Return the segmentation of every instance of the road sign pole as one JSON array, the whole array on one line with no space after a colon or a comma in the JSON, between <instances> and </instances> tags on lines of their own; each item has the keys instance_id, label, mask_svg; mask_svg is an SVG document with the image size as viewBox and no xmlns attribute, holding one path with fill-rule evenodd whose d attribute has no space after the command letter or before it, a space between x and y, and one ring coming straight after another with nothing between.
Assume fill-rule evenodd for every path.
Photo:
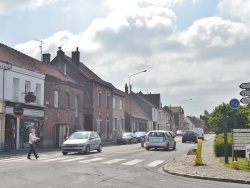
<instances>
[{"instance_id":1,"label":"road sign pole","mask_svg":"<svg viewBox=\"0 0 250 188\"><path fill-rule=\"evenodd\" d=\"M234 117L234 121L233 128L236 129L237 127L237 119L236 108L234 111L234 115L233 113ZM233 149L234 153L234 158L231 158L235 161L237 161L237 150L234 151ZM232 133L232 139L233 137L234 139L233 135ZM233 143L233 139L232 140Z\"/></svg>"},{"instance_id":2,"label":"road sign pole","mask_svg":"<svg viewBox=\"0 0 250 188\"><path fill-rule=\"evenodd\" d=\"M224 103L223 105L223 122L224 138L224 151L225 163L228 164L228 150L227 135L227 122L226 111L226 107Z\"/></svg>"}]
</instances>

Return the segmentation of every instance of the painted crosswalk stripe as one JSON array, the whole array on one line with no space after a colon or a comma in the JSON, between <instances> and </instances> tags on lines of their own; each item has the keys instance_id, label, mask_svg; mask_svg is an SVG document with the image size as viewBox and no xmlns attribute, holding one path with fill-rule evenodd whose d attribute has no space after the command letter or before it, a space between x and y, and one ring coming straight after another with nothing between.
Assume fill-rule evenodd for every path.
<instances>
[{"instance_id":1,"label":"painted crosswalk stripe","mask_svg":"<svg viewBox=\"0 0 250 188\"><path fill-rule=\"evenodd\" d=\"M60 157L62 158L57 158L47 159L43 160L42 158L42 160L38 160L38 161L43 162L48 162L55 161L63 159L65 159L65 157Z\"/></svg>"},{"instance_id":2,"label":"painted crosswalk stripe","mask_svg":"<svg viewBox=\"0 0 250 188\"><path fill-rule=\"evenodd\" d=\"M5 159L1 161L3 162L12 162L21 161L25 159L23 158L8 158L10 159ZM28 160L27 158L26 160Z\"/></svg>"},{"instance_id":3,"label":"painted crosswalk stripe","mask_svg":"<svg viewBox=\"0 0 250 188\"><path fill-rule=\"evenodd\" d=\"M123 165L133 165L143 161L143 159L136 159L122 164Z\"/></svg>"},{"instance_id":4,"label":"painted crosswalk stripe","mask_svg":"<svg viewBox=\"0 0 250 188\"><path fill-rule=\"evenodd\" d=\"M108 161L102 163L104 164L111 164L125 160L126 159L115 159L111 160Z\"/></svg>"},{"instance_id":5,"label":"painted crosswalk stripe","mask_svg":"<svg viewBox=\"0 0 250 188\"><path fill-rule=\"evenodd\" d=\"M88 163L101 160L106 159L104 158L94 158L92 159L80 161L78 162L83 163Z\"/></svg>"},{"instance_id":6,"label":"painted crosswalk stripe","mask_svg":"<svg viewBox=\"0 0 250 188\"><path fill-rule=\"evenodd\" d=\"M147 165L149 167L154 167L164 162L164 160L156 160L152 162Z\"/></svg>"},{"instance_id":7,"label":"painted crosswalk stripe","mask_svg":"<svg viewBox=\"0 0 250 188\"><path fill-rule=\"evenodd\" d=\"M86 157L79 157L77 158L68 159L64 160L58 162L68 162L80 160L88 158Z\"/></svg>"}]
</instances>

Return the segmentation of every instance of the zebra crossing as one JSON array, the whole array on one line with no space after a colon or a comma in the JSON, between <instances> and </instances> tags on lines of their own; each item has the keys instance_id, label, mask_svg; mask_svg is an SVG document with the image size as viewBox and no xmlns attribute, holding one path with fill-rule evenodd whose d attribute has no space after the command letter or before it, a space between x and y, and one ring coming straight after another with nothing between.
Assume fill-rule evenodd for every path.
<instances>
[{"instance_id":1,"label":"zebra crossing","mask_svg":"<svg viewBox=\"0 0 250 188\"><path fill-rule=\"evenodd\" d=\"M25 162L35 162L33 161L40 163L59 162L60 163L73 162L82 163L80 164L94 163L98 162L105 165L117 164L125 166L130 166L135 165L140 163L145 162L145 159L133 159L129 160L124 158L120 158L110 159L101 157L91 158L86 156L70 158L71 157L56 157L40 156L40 158L36 160L37 159L33 159L29 160L25 157L24 157L4 158L0 159L0 163L4 163ZM154 160L144 164L144 166L149 167L155 167L165 162L165 160Z\"/></svg>"}]
</instances>

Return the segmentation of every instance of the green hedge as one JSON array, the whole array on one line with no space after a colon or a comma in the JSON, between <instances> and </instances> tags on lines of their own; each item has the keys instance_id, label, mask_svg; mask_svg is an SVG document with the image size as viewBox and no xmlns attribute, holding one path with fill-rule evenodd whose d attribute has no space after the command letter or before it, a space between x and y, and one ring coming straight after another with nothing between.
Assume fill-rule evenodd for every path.
<instances>
[{"instance_id":1,"label":"green hedge","mask_svg":"<svg viewBox=\"0 0 250 188\"><path fill-rule=\"evenodd\" d=\"M214 147L214 151L216 156L219 157L224 156L224 134L218 134L215 139L213 147ZM232 135L231 133L227 133L228 149L228 156L232 157ZM239 157L245 158L245 151L237 151L237 154L234 155Z\"/></svg>"}]
</instances>

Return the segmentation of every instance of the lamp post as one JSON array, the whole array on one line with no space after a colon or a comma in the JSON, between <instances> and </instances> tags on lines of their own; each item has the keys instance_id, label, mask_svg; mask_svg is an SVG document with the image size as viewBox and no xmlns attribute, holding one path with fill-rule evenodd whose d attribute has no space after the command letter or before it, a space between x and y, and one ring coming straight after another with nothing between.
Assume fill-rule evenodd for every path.
<instances>
[{"instance_id":1,"label":"lamp post","mask_svg":"<svg viewBox=\"0 0 250 188\"><path fill-rule=\"evenodd\" d=\"M180 101L180 110L179 123L179 127L181 124L181 119L182 109L181 111L182 107L181 109L181 103L184 102L191 100L193 99L185 99L187 100ZM182 126L181 125L181 127L182 127Z\"/></svg>"},{"instance_id":2,"label":"lamp post","mask_svg":"<svg viewBox=\"0 0 250 188\"><path fill-rule=\"evenodd\" d=\"M130 79L131 77L144 72L147 72L147 70L143 70L143 71L138 72L129 76L129 88L130 94L129 92L130 96L130 128L133 133L132 117L131 112L131 93L132 89L130 83Z\"/></svg>"}]
</instances>

